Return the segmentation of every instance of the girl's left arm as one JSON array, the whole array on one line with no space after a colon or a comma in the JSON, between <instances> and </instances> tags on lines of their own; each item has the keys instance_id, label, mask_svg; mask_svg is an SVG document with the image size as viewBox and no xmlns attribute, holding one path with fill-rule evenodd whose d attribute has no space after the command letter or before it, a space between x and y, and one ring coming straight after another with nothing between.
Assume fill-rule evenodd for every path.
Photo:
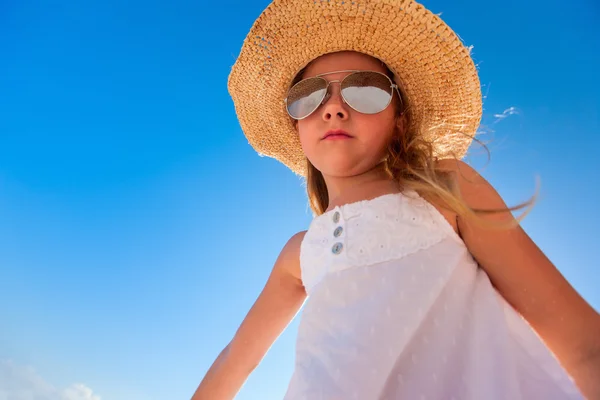
<instances>
[{"instance_id":1,"label":"girl's left arm","mask_svg":"<svg viewBox=\"0 0 600 400\"><path fill-rule=\"evenodd\" d=\"M459 217L458 224L460 234L472 255L489 276L493 284L502 296L521 314L544 341L576 383L583 395L590 399L600 399L600 314L580 296L520 226L502 230L483 227L469 219ZM506 208L506 204L490 184L465 163L452 160L440 162L440 169L450 171L455 174L463 197L468 205L477 209L497 209ZM511 212L485 215L489 220L509 222L514 219Z\"/></svg>"}]
</instances>

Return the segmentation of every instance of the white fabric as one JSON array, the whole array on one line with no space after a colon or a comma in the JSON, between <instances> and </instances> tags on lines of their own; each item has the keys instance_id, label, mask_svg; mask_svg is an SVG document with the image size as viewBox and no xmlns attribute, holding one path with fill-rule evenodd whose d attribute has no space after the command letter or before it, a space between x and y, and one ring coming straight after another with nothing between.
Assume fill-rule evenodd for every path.
<instances>
[{"instance_id":1,"label":"white fabric","mask_svg":"<svg viewBox=\"0 0 600 400\"><path fill-rule=\"evenodd\" d=\"M548 349L527 323L495 290L485 272L479 268L462 241L439 212L414 192L404 194L391 194L338 207L314 219L302 243L300 257L302 278L309 296L303 307L297 338L295 369L284 400L454 399L458 400L583 399L573 382ZM344 245L338 255L331 251L335 242ZM339 225L344 231L336 239L333 232ZM339 223L334 222L334 213L339 213Z\"/></svg>"}]
</instances>

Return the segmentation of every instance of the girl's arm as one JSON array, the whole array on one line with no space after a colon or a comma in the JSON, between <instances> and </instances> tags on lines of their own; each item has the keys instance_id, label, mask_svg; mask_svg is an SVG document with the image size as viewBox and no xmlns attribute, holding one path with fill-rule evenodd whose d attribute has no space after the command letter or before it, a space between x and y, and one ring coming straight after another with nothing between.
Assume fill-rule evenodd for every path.
<instances>
[{"instance_id":1,"label":"girl's arm","mask_svg":"<svg viewBox=\"0 0 600 400\"><path fill-rule=\"evenodd\" d=\"M583 395L591 399L600 399L600 316L574 289L519 225L506 230L484 228L464 218L458 218L458 225L460 234L472 255L486 272L499 293L521 314L544 341L576 383ZM440 168L455 172L463 198L471 207L481 209L495 209L507 207L491 185L480 176L470 167L462 162L445 161L440 163ZM503 221L513 221L512 213L506 213L487 215L490 220Z\"/></svg>"},{"instance_id":2,"label":"girl's arm","mask_svg":"<svg viewBox=\"0 0 600 400\"><path fill-rule=\"evenodd\" d=\"M229 400L234 398L250 374L259 363L273 343L296 314L306 298L306 294L300 279L299 257L300 245L305 232L301 232L293 236L284 247L276 262L264 288L244 319L233 338L217 358L193 395L192 400Z\"/></svg>"}]
</instances>

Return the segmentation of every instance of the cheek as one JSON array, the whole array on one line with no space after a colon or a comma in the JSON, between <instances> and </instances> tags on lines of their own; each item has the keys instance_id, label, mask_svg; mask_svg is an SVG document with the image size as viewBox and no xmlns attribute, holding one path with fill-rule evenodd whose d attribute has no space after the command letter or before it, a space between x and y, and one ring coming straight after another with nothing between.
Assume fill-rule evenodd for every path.
<instances>
[{"instance_id":1,"label":"cheek","mask_svg":"<svg viewBox=\"0 0 600 400\"><path fill-rule=\"evenodd\" d=\"M296 126L296 130L299 136L300 141L305 151L309 150L312 144L318 136L318 132L313 123L308 119L304 119L306 120L301 120L297 122Z\"/></svg>"},{"instance_id":2,"label":"cheek","mask_svg":"<svg viewBox=\"0 0 600 400\"><path fill-rule=\"evenodd\" d=\"M364 121L361 131L366 134L365 136L368 141L372 143L374 148L386 150L388 144L390 143L395 132L395 120L393 112L388 115L383 113L371 120Z\"/></svg>"},{"instance_id":3,"label":"cheek","mask_svg":"<svg viewBox=\"0 0 600 400\"><path fill-rule=\"evenodd\" d=\"M397 124L395 109L393 107L389 107L386 109L384 121L381 125L385 126L384 136L386 140L386 143L390 143L397 130L396 128Z\"/></svg>"}]
</instances>

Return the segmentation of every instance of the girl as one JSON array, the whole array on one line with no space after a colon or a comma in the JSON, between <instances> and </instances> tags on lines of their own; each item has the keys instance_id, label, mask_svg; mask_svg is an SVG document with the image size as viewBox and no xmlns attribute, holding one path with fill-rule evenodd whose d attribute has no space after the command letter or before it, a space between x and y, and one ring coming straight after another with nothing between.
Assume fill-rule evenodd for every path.
<instances>
[{"instance_id":1,"label":"girl","mask_svg":"<svg viewBox=\"0 0 600 400\"><path fill-rule=\"evenodd\" d=\"M600 399L600 316L576 292L526 234L493 188L461 160L472 140L481 118L481 93L476 71L467 49L442 20L411 0L275 0L255 22L231 71L229 86L240 123L251 145L260 153L276 158L306 179L309 201L316 216L307 231L294 235L282 250L265 287L238 330L199 385L193 400L232 399L283 329L304 303L297 339L295 367L285 400L427 399Z\"/></svg>"}]
</instances>

